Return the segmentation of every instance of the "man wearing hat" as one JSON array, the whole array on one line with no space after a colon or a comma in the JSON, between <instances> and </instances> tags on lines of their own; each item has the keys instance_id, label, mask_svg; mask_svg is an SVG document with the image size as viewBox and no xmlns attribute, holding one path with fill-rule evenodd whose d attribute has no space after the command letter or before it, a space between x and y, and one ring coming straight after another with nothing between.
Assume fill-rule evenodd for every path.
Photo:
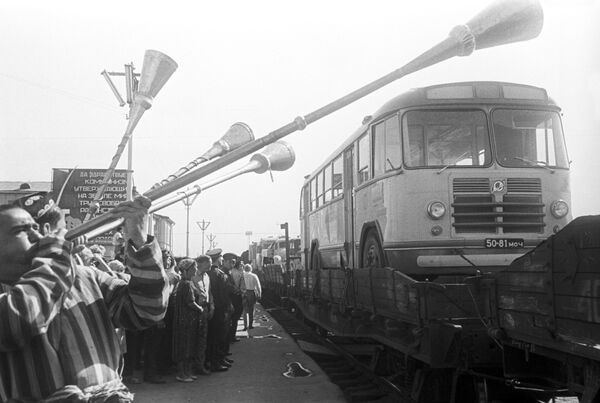
<instances>
[{"instance_id":1,"label":"man wearing hat","mask_svg":"<svg viewBox=\"0 0 600 403\"><path fill-rule=\"evenodd\" d=\"M231 296L232 303L234 308L231 319L231 326L229 332L229 340L232 342L236 342L240 340L236 338L237 327L243 311L243 296L246 290L243 274L243 272L239 267L239 257L233 253L227 253L223 256L224 260L224 269L230 276L233 286L233 293Z\"/></svg>"},{"instance_id":2,"label":"man wearing hat","mask_svg":"<svg viewBox=\"0 0 600 403\"><path fill-rule=\"evenodd\" d=\"M47 235L65 228L66 224L64 215L58 205L51 197L49 193L44 194L40 193L34 194L14 201L13 205L21 208L28 212L38 224L42 235Z\"/></svg>"},{"instance_id":3,"label":"man wearing hat","mask_svg":"<svg viewBox=\"0 0 600 403\"><path fill-rule=\"evenodd\" d=\"M223 260L222 253L222 249L220 248L215 248L207 251L206 254L210 257L212 262L211 267L215 266L219 268L222 266Z\"/></svg>"},{"instance_id":4,"label":"man wearing hat","mask_svg":"<svg viewBox=\"0 0 600 403\"><path fill-rule=\"evenodd\" d=\"M226 360L226 355L228 350L224 348L225 341L228 346L227 332L230 323L231 313L233 309L231 302L228 281L228 276L219 267L223 260L221 248L217 248L207 251L207 255L211 257L212 264L208 274L210 282L210 288L213 299L214 307L214 312L208 326L207 347L207 360L210 364L210 371L226 371L230 367L231 363Z\"/></svg>"},{"instance_id":5,"label":"man wearing hat","mask_svg":"<svg viewBox=\"0 0 600 403\"><path fill-rule=\"evenodd\" d=\"M206 367L207 336L209 319L214 313L214 303L212 295L210 291L210 279L208 273L210 269L212 260L208 255L199 255L195 260L197 264L198 270L196 274L192 277L192 281L196 286L199 292L199 298L198 303L204 310L200 316L200 326L198 346L199 351L194 364L196 373L200 375L209 375L210 371Z\"/></svg>"}]
</instances>

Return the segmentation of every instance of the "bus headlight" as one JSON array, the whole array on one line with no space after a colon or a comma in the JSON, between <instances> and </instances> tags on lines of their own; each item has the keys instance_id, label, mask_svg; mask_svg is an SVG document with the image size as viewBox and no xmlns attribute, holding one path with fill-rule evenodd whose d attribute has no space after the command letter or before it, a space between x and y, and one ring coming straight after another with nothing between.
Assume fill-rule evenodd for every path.
<instances>
[{"instance_id":1,"label":"bus headlight","mask_svg":"<svg viewBox=\"0 0 600 403\"><path fill-rule=\"evenodd\" d=\"M569 210L568 204L565 201L561 200L555 200L551 205L551 211L552 215L556 218L562 218L568 214Z\"/></svg>"},{"instance_id":2,"label":"bus headlight","mask_svg":"<svg viewBox=\"0 0 600 403\"><path fill-rule=\"evenodd\" d=\"M446 207L443 203L438 201L435 201L428 204L427 209L428 214L432 219L437 220L443 217L446 211Z\"/></svg>"}]
</instances>

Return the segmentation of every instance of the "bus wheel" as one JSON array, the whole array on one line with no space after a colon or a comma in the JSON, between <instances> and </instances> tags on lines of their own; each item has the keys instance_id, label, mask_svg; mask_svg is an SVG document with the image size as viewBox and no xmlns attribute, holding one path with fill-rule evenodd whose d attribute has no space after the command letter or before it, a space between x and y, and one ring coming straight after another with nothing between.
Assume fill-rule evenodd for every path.
<instances>
[{"instance_id":1,"label":"bus wheel","mask_svg":"<svg viewBox=\"0 0 600 403\"><path fill-rule=\"evenodd\" d=\"M362 252L362 263L361 267L365 268L380 267L384 267L385 263L385 259L379 238L375 230L372 229L367 232L363 245Z\"/></svg>"}]
</instances>

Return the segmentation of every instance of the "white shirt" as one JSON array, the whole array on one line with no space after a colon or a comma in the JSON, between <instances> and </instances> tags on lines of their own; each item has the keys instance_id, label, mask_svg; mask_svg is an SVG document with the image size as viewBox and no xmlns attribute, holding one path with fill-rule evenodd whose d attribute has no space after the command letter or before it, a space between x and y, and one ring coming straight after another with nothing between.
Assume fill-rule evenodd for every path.
<instances>
[{"instance_id":1,"label":"white shirt","mask_svg":"<svg viewBox=\"0 0 600 403\"><path fill-rule=\"evenodd\" d=\"M250 291L254 291L256 294L257 298L261 298L261 286L260 281L257 275L251 272L245 272L244 270L243 274L244 280L246 286L246 290Z\"/></svg>"},{"instance_id":2,"label":"white shirt","mask_svg":"<svg viewBox=\"0 0 600 403\"><path fill-rule=\"evenodd\" d=\"M197 272L192 278L192 280L198 289L200 293L200 303L211 303L212 298L210 292L210 278L206 272Z\"/></svg>"}]
</instances>

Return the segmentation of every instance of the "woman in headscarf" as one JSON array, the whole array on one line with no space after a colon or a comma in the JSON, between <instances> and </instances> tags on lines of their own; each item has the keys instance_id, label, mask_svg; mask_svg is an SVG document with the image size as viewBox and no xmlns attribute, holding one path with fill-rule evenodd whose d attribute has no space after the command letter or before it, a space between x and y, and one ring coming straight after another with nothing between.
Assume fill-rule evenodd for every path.
<instances>
[{"instance_id":1,"label":"woman in headscarf","mask_svg":"<svg viewBox=\"0 0 600 403\"><path fill-rule=\"evenodd\" d=\"M181 281L179 281L175 295L175 305L173 325L173 358L177 363L178 373L176 377L177 381L184 382L191 382L198 377L191 374L191 366L194 359L196 358L199 347L199 327L200 315L204 310L198 303L199 293L198 289L193 285L192 278L197 273L197 265L194 259L185 258L180 261L178 265L178 269L181 274Z\"/></svg>"},{"instance_id":2,"label":"woman in headscarf","mask_svg":"<svg viewBox=\"0 0 600 403\"><path fill-rule=\"evenodd\" d=\"M175 298L177 285L181 278L180 274L175 271L176 263L175 259L169 250L163 249L162 251L163 265L169 281L169 299L167 311L164 320L164 333L158 350L158 371L163 375L169 374L175 362L172 356L173 334L173 321L175 309Z\"/></svg>"}]
</instances>

